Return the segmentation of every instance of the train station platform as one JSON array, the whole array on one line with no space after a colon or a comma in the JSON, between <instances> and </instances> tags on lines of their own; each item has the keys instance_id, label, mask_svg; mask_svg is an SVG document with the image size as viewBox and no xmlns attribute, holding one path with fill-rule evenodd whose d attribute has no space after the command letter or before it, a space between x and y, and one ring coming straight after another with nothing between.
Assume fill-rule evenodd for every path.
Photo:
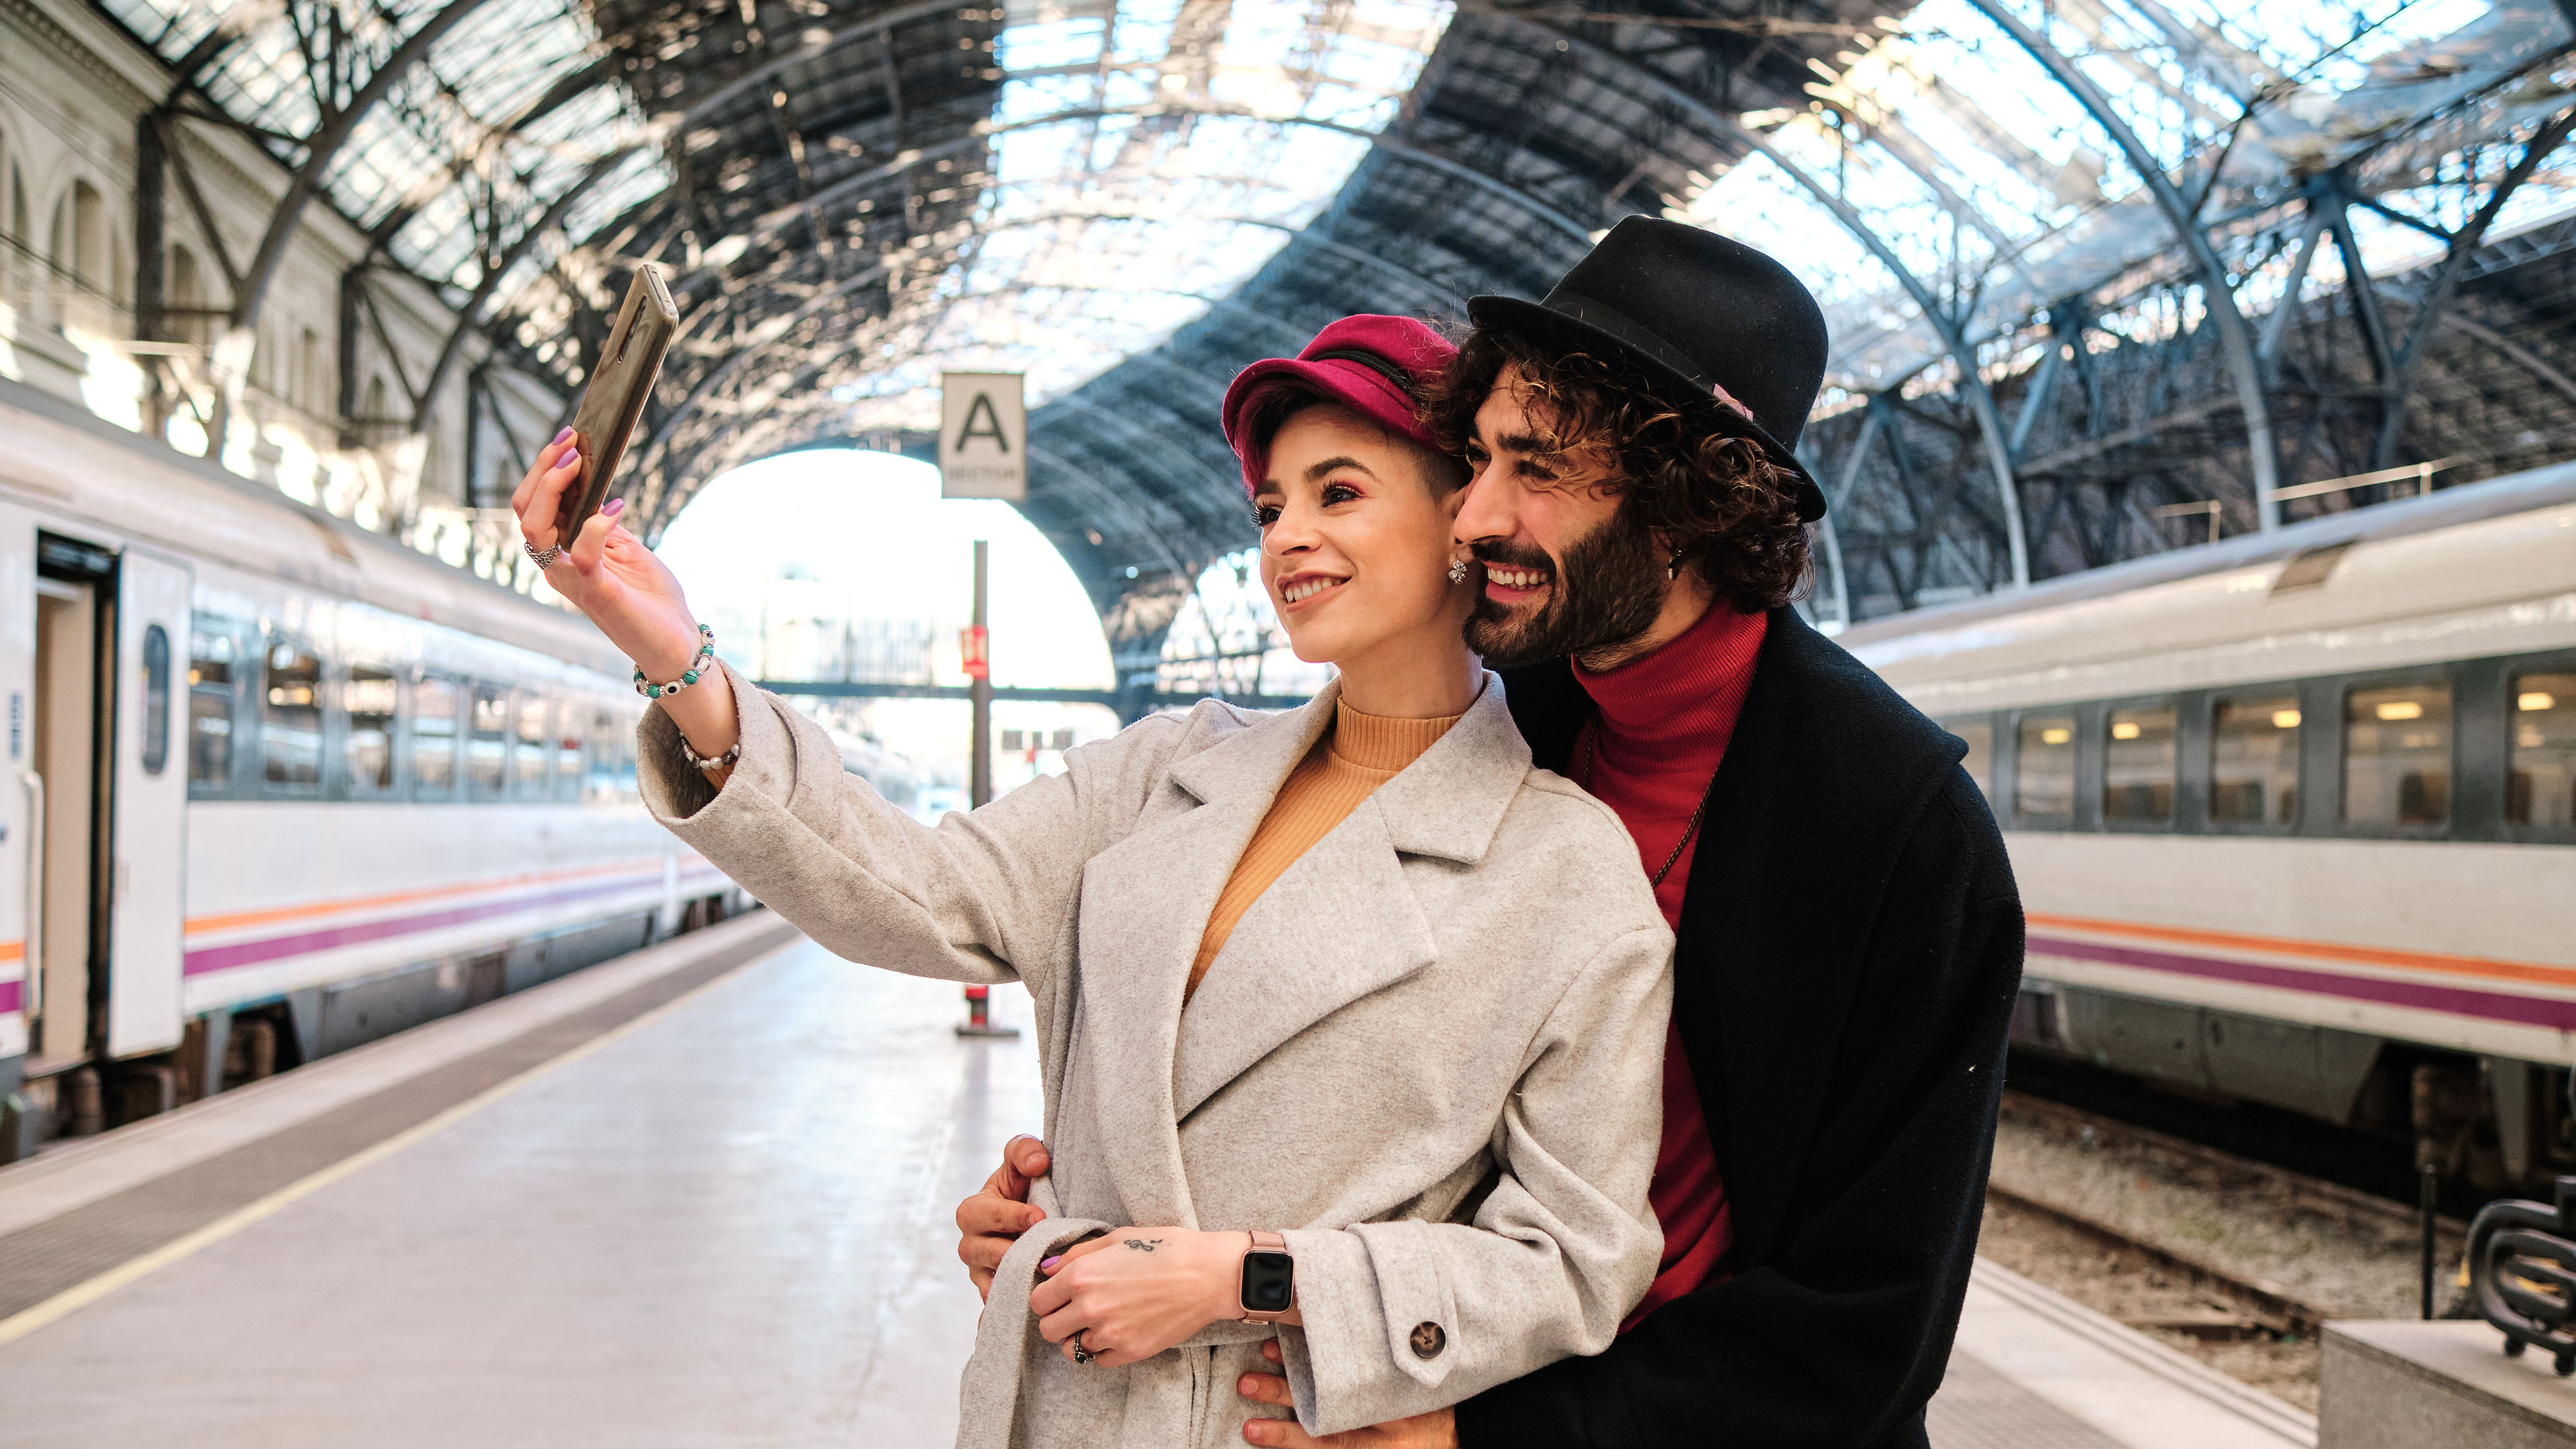
<instances>
[{"instance_id":1,"label":"train station platform","mask_svg":"<svg viewBox=\"0 0 2576 1449\"><path fill-rule=\"evenodd\" d=\"M848 967L759 912L0 1172L0 1405L11 1446L634 1445L946 1445L978 1306L954 1257L953 1205L984 1180L1007 1137L1041 1121L1036 1053L1030 1041L959 1040L957 987ZM2001 1269L1981 1263L1931 1429L1938 1449L2269 1449L2314 1444L2314 1421Z\"/></svg>"}]
</instances>

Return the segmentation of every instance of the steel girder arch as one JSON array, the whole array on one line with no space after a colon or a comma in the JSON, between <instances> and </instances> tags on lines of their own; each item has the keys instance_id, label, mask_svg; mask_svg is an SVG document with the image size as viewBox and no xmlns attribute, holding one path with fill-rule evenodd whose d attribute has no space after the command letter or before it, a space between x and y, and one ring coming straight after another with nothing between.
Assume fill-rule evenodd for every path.
<instances>
[{"instance_id":1,"label":"steel girder arch","mask_svg":"<svg viewBox=\"0 0 2576 1449\"><path fill-rule=\"evenodd\" d=\"M2570 107L2542 125L2527 143L2523 154L2497 183L2487 200L2461 229L2446 239L2446 253L2432 282L2418 303L2404 341L2395 348L2387 384L2389 392L2369 466L2374 470L2389 468L2405 421L2415 376L2427 343L2442 322L2466 260L2477 250L2505 202L2576 129L2576 107ZM2367 273L2357 269L2352 284L2357 300L2373 286ZM2576 0L2562 0L2563 4L2576 5Z\"/></svg>"},{"instance_id":2,"label":"steel girder arch","mask_svg":"<svg viewBox=\"0 0 2576 1449\"><path fill-rule=\"evenodd\" d=\"M411 424L415 434L428 430L430 410L456 362L467 334L480 329L480 313L507 276L547 232L557 228L582 197L641 148L631 145L611 151L595 160L573 183L566 187L537 219L526 226L499 256L486 259L483 274L467 300L460 306L423 385Z\"/></svg>"},{"instance_id":3,"label":"steel girder arch","mask_svg":"<svg viewBox=\"0 0 2576 1449\"><path fill-rule=\"evenodd\" d=\"M2034 58L2100 125L2136 172L2200 276L2210 318L2217 327L2246 426L2258 527L2268 533L2280 524L2278 459L2267 397L2251 331L2238 306L2228 271L2200 225L2197 205L2185 200L2157 159L2113 108L2107 96L2073 61L1998 0L1968 1Z\"/></svg>"},{"instance_id":4,"label":"steel girder arch","mask_svg":"<svg viewBox=\"0 0 2576 1449\"><path fill-rule=\"evenodd\" d=\"M320 190L323 179L362 121L429 52L439 39L488 0L453 0L418 26L377 66L344 107L326 112L324 121L302 143L307 153L271 214L260 242L244 272L241 289L235 294L229 328L236 332L254 329L269 286L308 204Z\"/></svg>"},{"instance_id":5,"label":"steel girder arch","mask_svg":"<svg viewBox=\"0 0 2576 1449\"><path fill-rule=\"evenodd\" d=\"M1392 156L1426 166L1488 192L1589 246L1592 232L1546 202L1505 181L1383 134L1314 118L1266 115L1228 106L1157 102L1140 106L1071 108L1006 123L980 127L971 135L906 153L895 161L837 180L790 207L783 207L741 235L754 246L799 223L805 215L855 197L874 186L988 143L992 136L1079 121L1176 115L1239 120L1325 131L1362 140ZM726 276L721 265L703 265L678 276L672 284L675 291L689 292Z\"/></svg>"},{"instance_id":6,"label":"steel girder arch","mask_svg":"<svg viewBox=\"0 0 2576 1449\"><path fill-rule=\"evenodd\" d=\"M1817 201L1892 274L1914 302L1959 371L1959 385L1977 419L1984 440L2004 525L2012 586L2019 588L2030 584L2030 565L2008 435L1979 366L1975 348L1928 288L1846 200L1764 137L1687 91L1663 73L1613 49L1539 21L1525 22L1554 34L1603 63L1639 77L1711 131L1765 157Z\"/></svg>"}]
</instances>

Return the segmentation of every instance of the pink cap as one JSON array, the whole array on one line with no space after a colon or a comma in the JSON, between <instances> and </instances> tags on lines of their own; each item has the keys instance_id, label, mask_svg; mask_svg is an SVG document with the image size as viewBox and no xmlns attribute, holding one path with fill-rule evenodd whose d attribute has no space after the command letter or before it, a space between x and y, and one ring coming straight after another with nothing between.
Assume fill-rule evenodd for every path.
<instances>
[{"instance_id":1,"label":"pink cap","mask_svg":"<svg viewBox=\"0 0 2576 1449\"><path fill-rule=\"evenodd\" d=\"M1429 447L1438 446L1417 415L1414 397L1455 358L1457 349L1427 325L1412 318L1357 313L1325 326L1295 359L1275 358L1255 362L1235 377L1222 403L1222 423L1227 439L1241 461L1247 494L1259 487L1261 463L1241 430L1245 406L1270 378L1292 378L1349 407L1387 431Z\"/></svg>"}]
</instances>

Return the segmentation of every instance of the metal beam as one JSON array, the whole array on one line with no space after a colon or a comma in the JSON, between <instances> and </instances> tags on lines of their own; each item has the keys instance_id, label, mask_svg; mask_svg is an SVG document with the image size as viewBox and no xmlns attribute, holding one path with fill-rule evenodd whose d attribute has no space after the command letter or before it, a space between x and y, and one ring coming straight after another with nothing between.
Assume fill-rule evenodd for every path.
<instances>
[{"instance_id":1,"label":"metal beam","mask_svg":"<svg viewBox=\"0 0 2576 1449\"><path fill-rule=\"evenodd\" d=\"M994 135L1086 120L1174 115L1238 119L1325 131L1361 140L1401 158L1423 164L1479 187L1589 246L1593 233L1571 217L1508 182L1401 141L1392 141L1365 129L1309 117L1262 114L1231 106L1160 101L1133 106L1075 108L1005 123L980 125L970 134L901 155L897 160L828 183L795 206L783 207L762 218L743 234L756 246L812 210L817 212L918 168L984 145ZM720 267L700 267L678 278L674 286L688 291L723 274Z\"/></svg>"},{"instance_id":2,"label":"metal beam","mask_svg":"<svg viewBox=\"0 0 2576 1449\"><path fill-rule=\"evenodd\" d=\"M2389 394L2372 454L2373 468L2390 466L2410 402L2414 377L2426 343L2446 312L2467 258L2482 244L2485 235L2507 200L2568 137L2576 125L2576 107L2571 107L2543 125L2527 144L2524 153L2498 182L2480 210L2452 237L2446 257L2427 288L2396 357L2395 374L2388 381ZM2356 286L2367 286L2367 278L2359 278Z\"/></svg>"},{"instance_id":3,"label":"metal beam","mask_svg":"<svg viewBox=\"0 0 2576 1449\"><path fill-rule=\"evenodd\" d=\"M254 327L267 289L300 222L301 215L360 122L429 51L448 32L488 0L452 0L405 38L354 94L347 105L329 115L304 142L307 152L276 207L235 297L230 325L236 331Z\"/></svg>"},{"instance_id":4,"label":"metal beam","mask_svg":"<svg viewBox=\"0 0 2576 1449\"><path fill-rule=\"evenodd\" d=\"M1812 195L1898 279L1959 369L1959 387L1977 420L2001 510L2013 587L2026 587L2030 582L2030 563L2011 455L2012 441L1978 363L1976 350L1927 287L1850 204L1759 134L1719 116L1738 141L1755 149Z\"/></svg>"},{"instance_id":5,"label":"metal beam","mask_svg":"<svg viewBox=\"0 0 2576 1449\"><path fill-rule=\"evenodd\" d=\"M431 407L458 357L465 335L476 326L481 310L505 277L545 233L559 225L580 198L640 148L631 144L598 158L550 204L535 222L525 227L499 257L485 259L484 272L469 298L459 309L429 373L413 421L414 432L426 431Z\"/></svg>"},{"instance_id":6,"label":"metal beam","mask_svg":"<svg viewBox=\"0 0 2576 1449\"><path fill-rule=\"evenodd\" d=\"M1771 140L1689 92L1658 70L1576 34L1534 20L1524 22L1559 38L1560 43L1645 81L1711 131L1765 157L1811 195L1892 274L1909 295L1959 370L1959 385L1979 423L2002 512L2013 587L2025 587L2030 583L2029 558L2010 453L2009 437L1975 356L1959 325L1936 300L1930 290L1846 200L1779 149Z\"/></svg>"},{"instance_id":7,"label":"metal beam","mask_svg":"<svg viewBox=\"0 0 2576 1449\"><path fill-rule=\"evenodd\" d=\"M2112 108L2108 98L2081 69L1999 0L1968 0L2028 53L2092 115L2135 169L2202 277L2208 314L2218 328L2222 352L2226 355L2247 431L2258 526L2266 533L2279 527L2277 450L2252 336L2239 308L2225 266L2195 219L2193 205L2183 198L2156 158Z\"/></svg>"}]
</instances>

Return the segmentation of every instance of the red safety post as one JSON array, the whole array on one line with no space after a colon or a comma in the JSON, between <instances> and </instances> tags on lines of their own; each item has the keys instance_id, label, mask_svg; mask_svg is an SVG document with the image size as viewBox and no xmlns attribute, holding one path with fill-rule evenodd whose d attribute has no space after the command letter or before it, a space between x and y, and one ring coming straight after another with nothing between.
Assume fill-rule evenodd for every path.
<instances>
[{"instance_id":1,"label":"red safety post","mask_svg":"<svg viewBox=\"0 0 2576 1449\"><path fill-rule=\"evenodd\" d=\"M1017 1027L995 1024L990 1018L989 986L971 985L964 988L968 1011L968 1020L956 1027L956 1034L962 1037L1016 1038L1019 1034Z\"/></svg>"}]
</instances>

